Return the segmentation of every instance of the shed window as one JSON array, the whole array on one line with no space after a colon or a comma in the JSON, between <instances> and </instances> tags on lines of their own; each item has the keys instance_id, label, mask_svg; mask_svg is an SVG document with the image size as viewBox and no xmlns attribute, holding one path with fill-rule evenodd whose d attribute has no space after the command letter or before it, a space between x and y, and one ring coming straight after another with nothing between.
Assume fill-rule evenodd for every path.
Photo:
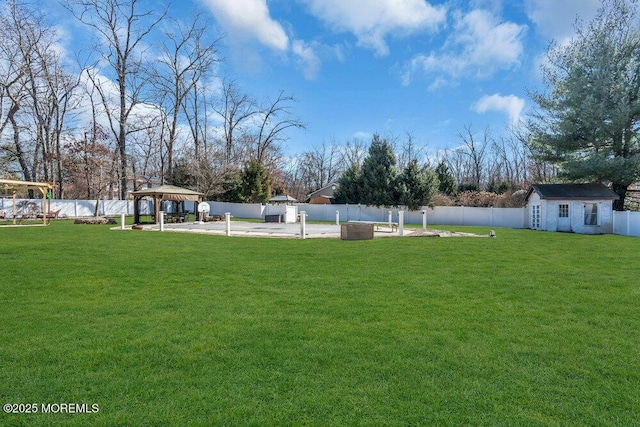
<instances>
[{"instance_id":1,"label":"shed window","mask_svg":"<svg viewBox=\"0 0 640 427\"><path fill-rule=\"evenodd\" d=\"M586 203L584 206L584 224L594 226L598 225L598 203Z\"/></svg>"},{"instance_id":2,"label":"shed window","mask_svg":"<svg viewBox=\"0 0 640 427\"><path fill-rule=\"evenodd\" d=\"M560 204L559 207L559 217L562 218L568 218L569 216L569 205L567 204Z\"/></svg>"}]
</instances>

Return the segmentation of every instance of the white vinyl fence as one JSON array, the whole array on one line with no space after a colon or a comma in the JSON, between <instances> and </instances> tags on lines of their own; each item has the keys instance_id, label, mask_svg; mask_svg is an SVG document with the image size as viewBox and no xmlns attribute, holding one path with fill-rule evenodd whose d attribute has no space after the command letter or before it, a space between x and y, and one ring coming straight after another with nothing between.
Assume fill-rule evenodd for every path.
<instances>
[{"instance_id":1,"label":"white vinyl fence","mask_svg":"<svg viewBox=\"0 0 640 427\"><path fill-rule=\"evenodd\" d=\"M404 211L404 222L408 224L422 224L425 210L428 225L449 225L480 226L510 228L529 228L527 208L491 208L448 206L433 208L426 208L416 211ZM305 211L308 220L335 221L337 215L340 222L353 220L362 221L388 222L390 218L392 222L398 222L398 208L382 208L358 205L321 205L297 203L298 212ZM217 202L210 201L210 214L224 215L227 211L237 218L263 218L271 212L279 212L277 205L271 205ZM96 200L63 200L55 199L51 201L51 211L60 210L59 217L64 218L88 217L93 216L96 208ZM640 212L614 212L614 234L640 237ZM133 214L133 201L113 200L99 200L98 205L98 215L116 217L123 213L129 216ZM17 215L30 204L41 210L42 199L17 199L18 210ZM11 218L13 206L12 198L0 198L0 211L4 212L7 218ZM153 210L152 201L141 201L140 206L141 214L151 214ZM188 203L186 209L193 210Z\"/></svg>"},{"instance_id":2,"label":"white vinyl fence","mask_svg":"<svg viewBox=\"0 0 640 427\"><path fill-rule=\"evenodd\" d=\"M58 218L68 218L87 217L94 216L96 209L96 203L98 203L98 215L103 216L118 216L122 213L129 215L133 215L133 201L121 200L72 200L52 199L50 202L50 211L59 211ZM22 215L34 207L40 212L42 211L42 199L16 199L17 216ZM13 214L13 200L10 198L0 198L0 211L4 212L7 218L11 218ZM153 210L152 201L146 203L140 203L141 213L146 214L151 214Z\"/></svg>"},{"instance_id":3,"label":"white vinyl fence","mask_svg":"<svg viewBox=\"0 0 640 427\"><path fill-rule=\"evenodd\" d=\"M614 211L613 224L613 233L628 236L640 237L640 212L620 211Z\"/></svg>"},{"instance_id":4,"label":"white vinyl fence","mask_svg":"<svg viewBox=\"0 0 640 427\"><path fill-rule=\"evenodd\" d=\"M428 224L454 225L487 226L511 228L527 228L527 212L525 208L483 208L454 206L456 207L442 207L426 208L416 211L405 211L404 222L410 224L423 224L423 212L426 211ZM391 214L391 222L398 222L398 208L379 208L370 206L352 205L326 205L298 204L298 210L307 212L307 219L330 221L335 220L338 211L340 221L347 221L351 220L364 221L388 222Z\"/></svg>"}]
</instances>

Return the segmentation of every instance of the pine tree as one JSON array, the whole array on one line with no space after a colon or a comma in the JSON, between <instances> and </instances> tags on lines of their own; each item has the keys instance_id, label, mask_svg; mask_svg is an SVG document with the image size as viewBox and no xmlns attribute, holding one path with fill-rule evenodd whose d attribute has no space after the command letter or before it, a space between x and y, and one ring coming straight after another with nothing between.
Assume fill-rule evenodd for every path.
<instances>
[{"instance_id":1,"label":"pine tree","mask_svg":"<svg viewBox=\"0 0 640 427\"><path fill-rule=\"evenodd\" d=\"M369 148L368 155L365 159L362 166L362 190L360 203L376 206L391 206L397 203L398 197L398 191L396 185L396 180L398 173L396 165L396 156L391 146L387 140L380 139L379 135L375 135Z\"/></svg>"},{"instance_id":2,"label":"pine tree","mask_svg":"<svg viewBox=\"0 0 640 427\"><path fill-rule=\"evenodd\" d=\"M533 98L540 108L530 123L532 146L540 159L554 163L560 167L560 176L576 182L594 181L609 184L621 198L614 205L614 209L622 211L628 186L640 179L640 61L640 29L638 25L638 2L634 0L605 0L595 19L585 26L579 22L576 26L577 36L569 44L552 46L548 52L546 64L543 68L548 93L534 93Z\"/></svg>"},{"instance_id":3,"label":"pine tree","mask_svg":"<svg viewBox=\"0 0 640 427\"><path fill-rule=\"evenodd\" d=\"M341 204L355 204L360 203L362 185L361 176L361 171L358 165L354 164L344 172L338 182L338 186L334 194L334 203Z\"/></svg>"},{"instance_id":4,"label":"pine tree","mask_svg":"<svg viewBox=\"0 0 640 427\"><path fill-rule=\"evenodd\" d=\"M419 168L417 160L414 159L409 162L398 178L397 182L397 186L399 190L399 204L404 205L410 210L417 210L424 206L428 206L433 196L438 188L438 179L436 173L432 170L425 167Z\"/></svg>"},{"instance_id":5,"label":"pine tree","mask_svg":"<svg viewBox=\"0 0 640 427\"><path fill-rule=\"evenodd\" d=\"M454 177L452 175L447 164L443 161L441 161L436 168L436 172L439 184L438 187L438 191L444 194L451 196L456 196L457 190Z\"/></svg>"},{"instance_id":6,"label":"pine tree","mask_svg":"<svg viewBox=\"0 0 640 427\"><path fill-rule=\"evenodd\" d=\"M271 184L268 173L264 166L258 160L252 160L246 164L242 174L241 197L243 202L252 203L266 203L271 196Z\"/></svg>"}]
</instances>

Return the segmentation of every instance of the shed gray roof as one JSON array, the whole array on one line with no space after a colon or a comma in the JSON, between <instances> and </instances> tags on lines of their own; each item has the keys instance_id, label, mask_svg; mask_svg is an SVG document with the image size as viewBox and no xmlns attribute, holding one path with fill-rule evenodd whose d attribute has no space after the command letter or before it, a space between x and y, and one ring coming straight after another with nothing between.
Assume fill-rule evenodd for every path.
<instances>
[{"instance_id":1,"label":"shed gray roof","mask_svg":"<svg viewBox=\"0 0 640 427\"><path fill-rule=\"evenodd\" d=\"M526 197L527 200L534 191L539 195L541 199L586 200L596 199L615 200L619 199L619 196L605 185L597 183L589 183L587 184L534 184L529 190Z\"/></svg>"}]
</instances>

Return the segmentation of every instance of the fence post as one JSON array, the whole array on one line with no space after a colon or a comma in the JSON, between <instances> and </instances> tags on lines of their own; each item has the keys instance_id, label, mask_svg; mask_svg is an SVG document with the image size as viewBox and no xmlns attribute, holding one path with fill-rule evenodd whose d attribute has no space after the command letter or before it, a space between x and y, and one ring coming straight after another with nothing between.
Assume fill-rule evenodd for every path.
<instances>
[{"instance_id":1,"label":"fence post","mask_svg":"<svg viewBox=\"0 0 640 427\"><path fill-rule=\"evenodd\" d=\"M339 225L339 210L336 210L336 225Z\"/></svg>"},{"instance_id":2,"label":"fence post","mask_svg":"<svg viewBox=\"0 0 640 427\"><path fill-rule=\"evenodd\" d=\"M305 239L306 233L306 211L300 211L299 215L300 217L300 235L301 239Z\"/></svg>"},{"instance_id":3,"label":"fence post","mask_svg":"<svg viewBox=\"0 0 640 427\"><path fill-rule=\"evenodd\" d=\"M631 211L626 211L626 236L630 236L631 232L630 231L630 225ZM614 214L615 216L615 211Z\"/></svg>"},{"instance_id":4,"label":"fence post","mask_svg":"<svg viewBox=\"0 0 640 427\"><path fill-rule=\"evenodd\" d=\"M164 211L160 211L159 213L160 221L160 231L163 232L164 230L164 216L165 212Z\"/></svg>"},{"instance_id":5,"label":"fence post","mask_svg":"<svg viewBox=\"0 0 640 427\"><path fill-rule=\"evenodd\" d=\"M398 210L398 219L399 217L398 226L398 232L399 236L403 236L404 222L404 211L400 210L399 212Z\"/></svg>"},{"instance_id":6,"label":"fence post","mask_svg":"<svg viewBox=\"0 0 640 427\"><path fill-rule=\"evenodd\" d=\"M230 221L231 213L229 212L225 212L226 231L226 235L229 236L231 235L231 225Z\"/></svg>"},{"instance_id":7,"label":"fence post","mask_svg":"<svg viewBox=\"0 0 640 427\"><path fill-rule=\"evenodd\" d=\"M427 211L426 209L422 211L423 217L423 230L427 231Z\"/></svg>"}]
</instances>

